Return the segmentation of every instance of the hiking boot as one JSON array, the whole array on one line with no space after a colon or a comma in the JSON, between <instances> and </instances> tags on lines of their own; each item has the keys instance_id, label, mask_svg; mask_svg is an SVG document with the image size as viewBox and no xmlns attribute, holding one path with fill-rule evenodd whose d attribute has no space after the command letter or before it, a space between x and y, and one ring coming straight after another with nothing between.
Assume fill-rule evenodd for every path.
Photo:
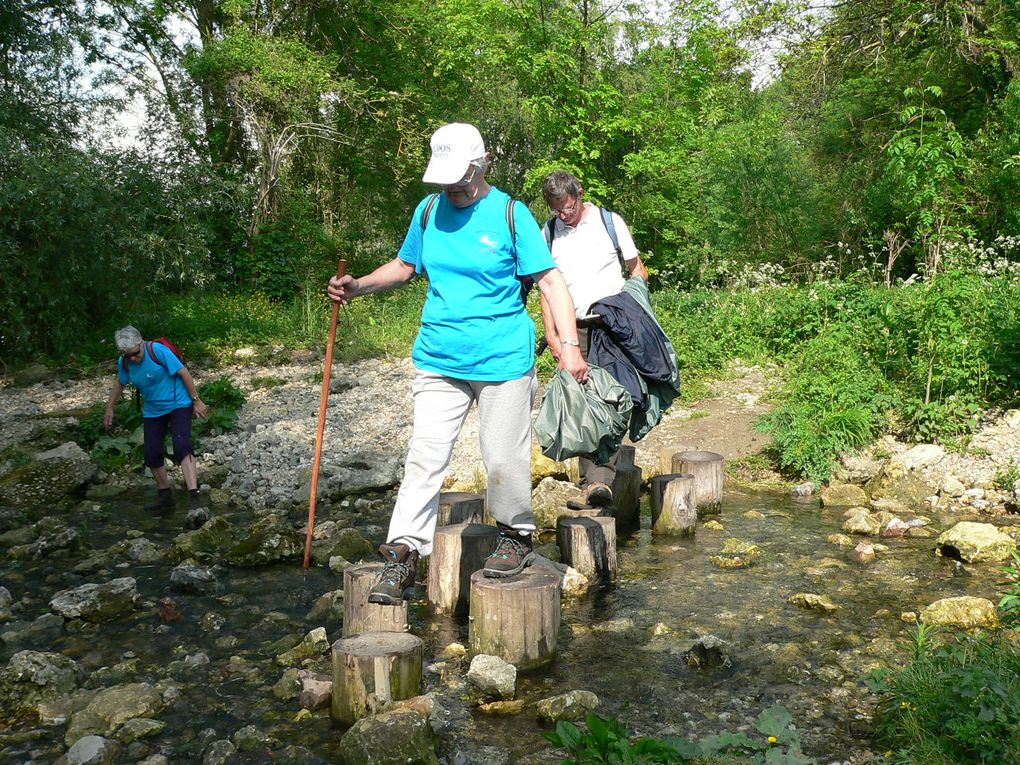
<instances>
[{"instance_id":1,"label":"hiking boot","mask_svg":"<svg viewBox=\"0 0 1020 765\"><path fill-rule=\"evenodd\" d=\"M207 502L200 489L194 489L189 491L189 509L195 510L207 507Z\"/></svg>"},{"instance_id":2,"label":"hiking boot","mask_svg":"<svg viewBox=\"0 0 1020 765\"><path fill-rule=\"evenodd\" d=\"M166 488L164 489L159 489L156 499L148 503L144 506L144 510L151 512L161 512L172 511L175 507L173 488Z\"/></svg>"},{"instance_id":3,"label":"hiking boot","mask_svg":"<svg viewBox=\"0 0 1020 765\"><path fill-rule=\"evenodd\" d=\"M606 508L611 506L613 497L611 488L606 484L602 482L594 482L583 489L575 499L566 500L566 506L572 510L589 510L593 508Z\"/></svg>"},{"instance_id":4,"label":"hiking boot","mask_svg":"<svg viewBox=\"0 0 1020 765\"><path fill-rule=\"evenodd\" d=\"M532 532L521 532L503 524L497 523L499 531L496 547L486 560L483 567L484 576L496 578L505 578L514 576L520 573L534 561L535 555L533 551Z\"/></svg>"},{"instance_id":5,"label":"hiking boot","mask_svg":"<svg viewBox=\"0 0 1020 765\"><path fill-rule=\"evenodd\" d=\"M582 490L582 497L587 504L593 507L598 507L602 508L610 506L613 500L613 496L611 488L606 484L602 482L593 482Z\"/></svg>"},{"instance_id":6,"label":"hiking boot","mask_svg":"<svg viewBox=\"0 0 1020 765\"><path fill-rule=\"evenodd\" d=\"M382 544L378 550L386 562L378 580L369 591L368 602L386 605L399 605L405 600L409 600L414 594L417 565L419 558L419 552L404 544Z\"/></svg>"}]
</instances>

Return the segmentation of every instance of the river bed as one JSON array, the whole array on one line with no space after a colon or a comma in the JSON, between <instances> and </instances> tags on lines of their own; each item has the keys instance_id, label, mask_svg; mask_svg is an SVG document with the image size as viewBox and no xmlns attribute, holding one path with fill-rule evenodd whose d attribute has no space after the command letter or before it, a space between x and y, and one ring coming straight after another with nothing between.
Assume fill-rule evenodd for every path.
<instances>
[{"instance_id":1,"label":"river bed","mask_svg":"<svg viewBox=\"0 0 1020 765\"><path fill-rule=\"evenodd\" d=\"M725 731L751 730L759 712L776 703L787 707L803 736L805 751L822 763L866 760L876 744L870 739L869 702L860 677L870 668L905 657L913 626L902 618L945 596L972 595L996 600L998 566L964 566L934 556L932 539L877 539L889 547L869 566L852 561L849 549L826 541L842 527L842 513L771 490L728 488L720 521L725 531L700 526L693 540L653 539L646 510L642 530L618 541L619 581L582 599L564 602L558 659L550 666L519 676L517 697L531 701L579 688L599 696L603 716L618 716L635 734L695 738ZM141 536L166 549L179 532L184 510L169 518L150 517L139 508L145 497L135 490L112 500L79 505L67 523L81 530L89 548L62 560L3 561L0 579L17 601L14 619L27 623L49 612L49 600L59 590L123 576L133 576L147 605L126 618L94 625L74 620L27 645L4 641L1 662L21 648L60 652L83 664L89 674L85 688L141 681L176 685L180 699L159 716L166 729L126 749L118 762L135 762L158 752L173 762L200 762L206 745L252 724L268 738L251 752L238 753L231 762L339 762L339 734L324 709L302 719L296 700L279 700L271 691L285 668L275 662L285 643L322 625L331 641L339 637L340 623L307 618L320 595L342 587L342 575L320 568L303 571L299 560L257 568L219 568L217 591L202 595L171 591L169 576L173 566L166 560L147 565L119 559L92 571L73 571L82 560L126 537ZM467 661L443 661L439 654L452 640L467 644L467 620L431 616L420 602L411 609L411 629L426 641L425 691L434 691L448 715L439 754L444 763L547 763L561 759L541 734L550 728L528 713L496 716L477 711L463 691ZM63 728L18 722L0 733L0 762L50 763L64 753ZM709 560L730 537L760 545L763 553L750 568L720 569ZM840 609L829 614L803 610L786 601L801 592L827 595ZM688 652L698 638L719 646L694 667ZM160 618L160 598L173 597L179 620ZM366 536L376 542L383 516L364 518ZM936 531L968 517L931 518ZM328 656L311 665L328 673ZM294 744L306 748L297 756L283 751ZM554 555L548 542L539 551Z\"/></svg>"}]
</instances>

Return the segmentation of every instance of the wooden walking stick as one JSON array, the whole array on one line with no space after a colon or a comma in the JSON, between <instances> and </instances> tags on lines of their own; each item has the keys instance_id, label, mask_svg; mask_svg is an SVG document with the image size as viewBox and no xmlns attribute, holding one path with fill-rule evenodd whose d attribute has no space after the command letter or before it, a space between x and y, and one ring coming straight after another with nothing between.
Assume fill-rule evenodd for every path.
<instances>
[{"instance_id":1,"label":"wooden walking stick","mask_svg":"<svg viewBox=\"0 0 1020 765\"><path fill-rule=\"evenodd\" d=\"M332 315L326 351L317 430L312 475L305 550L303 566L307 570L310 565L312 540L315 518L315 512L317 497L317 489L327 406L334 345L336 337L340 306L340 302L333 302ZM337 278L345 276L347 263L346 259L340 259L338 265Z\"/></svg>"}]
</instances>

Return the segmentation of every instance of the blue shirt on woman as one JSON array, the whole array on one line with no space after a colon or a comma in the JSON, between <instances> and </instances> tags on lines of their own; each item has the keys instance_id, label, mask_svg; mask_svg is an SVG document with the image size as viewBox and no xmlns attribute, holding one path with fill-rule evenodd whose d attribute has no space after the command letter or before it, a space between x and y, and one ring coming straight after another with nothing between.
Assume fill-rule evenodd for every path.
<instances>
[{"instance_id":1,"label":"blue shirt on woman","mask_svg":"<svg viewBox=\"0 0 1020 765\"><path fill-rule=\"evenodd\" d=\"M418 204L398 257L415 267L417 273L427 273L429 284L421 327L411 357L418 368L459 379L486 381L502 381L520 378L534 366L535 326L522 303L519 277L556 267L537 223L523 202L514 204L515 244L506 219L508 195L492 186L487 194L469 207L455 208L442 193L433 209L424 233L420 224L428 197Z\"/></svg>"},{"instance_id":2,"label":"blue shirt on woman","mask_svg":"<svg viewBox=\"0 0 1020 765\"><path fill-rule=\"evenodd\" d=\"M133 384L139 390L144 402L143 417L159 417L192 404L192 400L185 386L176 375L184 366L172 351L159 342L144 342L143 346L144 352L140 362L126 361L122 355L118 360L118 377L122 385ZM156 362L150 356L150 351L158 357L162 364Z\"/></svg>"}]
</instances>

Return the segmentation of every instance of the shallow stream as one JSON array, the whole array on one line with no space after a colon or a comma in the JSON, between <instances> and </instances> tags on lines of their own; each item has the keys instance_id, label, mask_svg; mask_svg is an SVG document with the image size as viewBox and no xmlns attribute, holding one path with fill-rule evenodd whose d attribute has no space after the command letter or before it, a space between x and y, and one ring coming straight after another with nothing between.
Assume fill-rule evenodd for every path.
<instances>
[{"instance_id":1,"label":"shallow stream","mask_svg":"<svg viewBox=\"0 0 1020 765\"><path fill-rule=\"evenodd\" d=\"M933 539L877 539L889 548L868 566L852 562L849 552L825 539L842 529L842 514L776 491L728 489L721 521L725 532L699 527L695 538L683 541L654 539L646 528L619 542L619 582L582 600L564 602L558 658L552 665L519 677L517 697L531 701L578 688L597 693L603 716L617 716L636 733L694 738L724 731L749 730L760 711L778 702L788 708L803 735L806 753L823 763L840 762L873 748L861 674L883 662L904 657L912 626L900 618L941 598L966 594L995 599L1000 574L994 565L964 567L933 555ZM300 744L324 762L339 762L339 733L324 710L296 722L297 701L281 701L270 691L284 670L274 660L286 648L273 643L324 625L331 641L339 637L339 625L312 621L306 616L319 596L342 586L342 577L321 568L303 571L299 561L254 569L220 568L218 593L194 596L170 591L170 563L142 565L126 560L85 574L71 571L82 560L133 533L168 549L184 513L158 521L141 511L142 494L99 503L101 509L67 519L82 531L89 548L67 560L3 561L0 580L19 602L13 618L27 623L49 612L48 601L58 590L124 576L134 576L147 605L126 619L94 625L73 621L31 643L3 642L0 663L21 648L61 652L83 664L91 675L85 687L103 687L120 683L169 681L179 685L181 700L160 715L166 730L131 749L126 763L160 751L173 762L200 762L205 745L251 724L277 740L259 751L239 755L233 762L281 762L281 748ZM453 640L467 644L467 620L431 616L420 603L412 608L411 629L426 640L426 690L436 690L450 722L439 753L446 764L558 762L533 714L490 716L468 703L461 679L468 666L440 662L440 651ZM17 724L0 733L0 761L49 763L61 756L64 728ZM750 568L720 569L709 562L729 537L760 545L764 553ZM721 665L694 667L684 657L696 638L710 635L723 641ZM831 614L806 611L788 603L788 596L803 592L829 596L841 609ZM180 613L180 621L161 625L158 600L172 596ZM939 532L964 517L931 518ZM210 662L186 663L184 657L204 654ZM314 667L328 672L328 656Z\"/></svg>"}]
</instances>

